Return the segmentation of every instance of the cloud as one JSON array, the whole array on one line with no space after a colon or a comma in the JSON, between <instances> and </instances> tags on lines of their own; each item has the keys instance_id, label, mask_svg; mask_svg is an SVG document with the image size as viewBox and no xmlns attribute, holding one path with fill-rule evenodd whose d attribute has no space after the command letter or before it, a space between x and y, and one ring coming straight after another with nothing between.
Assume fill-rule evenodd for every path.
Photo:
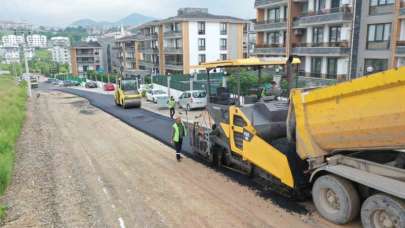
<instances>
[{"instance_id":1,"label":"cloud","mask_svg":"<svg viewBox=\"0 0 405 228\"><path fill-rule=\"evenodd\" d=\"M211 13L228 15L246 18L254 18L254 0L0 0L0 7L2 12L0 15L1 20L27 21L36 24L56 26L65 26L76 20L86 18L97 20L115 21L135 12L149 16L158 18L162 18L172 16L176 14L178 8L189 7L201 7L208 8Z\"/></svg>"}]
</instances>

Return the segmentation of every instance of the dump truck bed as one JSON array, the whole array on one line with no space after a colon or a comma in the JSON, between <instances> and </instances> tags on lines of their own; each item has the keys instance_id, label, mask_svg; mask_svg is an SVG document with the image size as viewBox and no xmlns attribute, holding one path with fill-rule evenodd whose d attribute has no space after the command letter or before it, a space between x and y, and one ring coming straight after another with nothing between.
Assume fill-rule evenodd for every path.
<instances>
[{"instance_id":1,"label":"dump truck bed","mask_svg":"<svg viewBox=\"0 0 405 228\"><path fill-rule=\"evenodd\" d=\"M363 150L394 149L405 148L405 67L390 70L331 86L308 91L300 90L294 90L291 94L292 101L289 116L289 134L295 136L297 147L297 152L302 159L324 156L337 151Z\"/></svg>"}]
</instances>

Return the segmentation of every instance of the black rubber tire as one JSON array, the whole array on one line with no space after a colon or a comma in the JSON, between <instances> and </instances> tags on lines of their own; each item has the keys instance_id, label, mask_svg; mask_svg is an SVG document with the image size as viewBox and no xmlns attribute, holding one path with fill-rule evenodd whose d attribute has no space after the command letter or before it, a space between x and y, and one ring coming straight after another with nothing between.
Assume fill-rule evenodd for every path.
<instances>
[{"instance_id":1,"label":"black rubber tire","mask_svg":"<svg viewBox=\"0 0 405 228\"><path fill-rule=\"evenodd\" d=\"M346 224L350 222L355 219L358 215L360 210L360 200L359 195L356 189L350 181L334 175L326 175L318 178L315 182L312 189L312 195L315 206L322 217L334 223L339 224ZM326 195L328 190L331 190L335 195L338 201L339 205L338 209L331 207L327 201L327 197Z\"/></svg>"},{"instance_id":2,"label":"black rubber tire","mask_svg":"<svg viewBox=\"0 0 405 228\"><path fill-rule=\"evenodd\" d=\"M365 200L362 206L361 211L361 219L363 227L368 228L383 227L376 224L377 222L375 216L379 216L376 213L383 211L391 217L395 217L393 224L394 224L394 227L402 228L405 227L405 201L385 194L378 194L371 196Z\"/></svg>"}]
</instances>

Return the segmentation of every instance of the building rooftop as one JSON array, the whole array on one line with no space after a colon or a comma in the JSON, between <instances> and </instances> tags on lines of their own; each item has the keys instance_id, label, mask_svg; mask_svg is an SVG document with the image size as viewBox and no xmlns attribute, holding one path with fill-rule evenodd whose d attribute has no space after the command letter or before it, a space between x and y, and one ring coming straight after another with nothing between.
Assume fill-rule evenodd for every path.
<instances>
[{"instance_id":1,"label":"building rooftop","mask_svg":"<svg viewBox=\"0 0 405 228\"><path fill-rule=\"evenodd\" d=\"M94 42L80 42L73 45L73 48L100 48L103 47L99 44L101 43L96 42L92 41Z\"/></svg>"},{"instance_id":2,"label":"building rooftop","mask_svg":"<svg viewBox=\"0 0 405 228\"><path fill-rule=\"evenodd\" d=\"M218 22L241 23L246 23L249 21L239 18L230 16L218 15L211 14L209 13L207 8L180 8L178 11L176 16L167 18L162 20L156 20L148 22L137 27L137 29L141 29L147 27L157 25L164 23L176 22L185 21L211 21Z\"/></svg>"}]
</instances>

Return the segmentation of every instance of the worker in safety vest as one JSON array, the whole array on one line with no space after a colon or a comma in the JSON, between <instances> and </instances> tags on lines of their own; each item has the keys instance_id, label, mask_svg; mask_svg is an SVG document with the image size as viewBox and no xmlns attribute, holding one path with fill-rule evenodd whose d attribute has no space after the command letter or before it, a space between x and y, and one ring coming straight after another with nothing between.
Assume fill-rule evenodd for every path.
<instances>
[{"instance_id":1,"label":"worker in safety vest","mask_svg":"<svg viewBox=\"0 0 405 228\"><path fill-rule=\"evenodd\" d=\"M187 137L187 130L181 119L181 117L177 116L175 122L172 127L172 142L175 148L176 152L176 157L177 161L181 161L182 157L181 154L183 139L186 135Z\"/></svg>"},{"instance_id":2,"label":"worker in safety vest","mask_svg":"<svg viewBox=\"0 0 405 228\"><path fill-rule=\"evenodd\" d=\"M168 107L170 111L170 117L172 120L175 114L175 110L176 102L173 96L172 95L168 101Z\"/></svg>"}]
</instances>

